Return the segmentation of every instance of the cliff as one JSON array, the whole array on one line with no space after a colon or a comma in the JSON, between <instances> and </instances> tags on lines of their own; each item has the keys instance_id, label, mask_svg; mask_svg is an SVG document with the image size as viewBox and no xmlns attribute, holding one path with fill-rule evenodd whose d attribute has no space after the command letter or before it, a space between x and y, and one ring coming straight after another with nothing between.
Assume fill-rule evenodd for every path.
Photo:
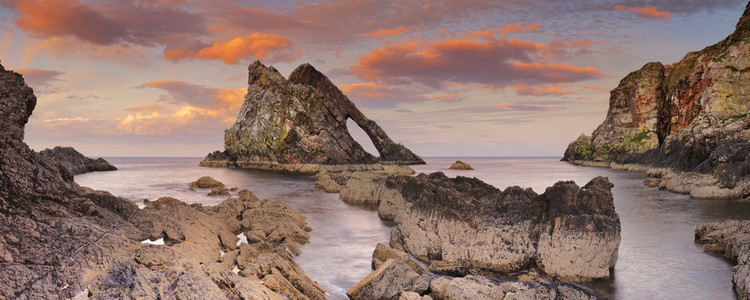
<instances>
[{"instance_id":1,"label":"cliff","mask_svg":"<svg viewBox=\"0 0 750 300\"><path fill-rule=\"evenodd\" d=\"M662 182L661 187L703 198L734 198L750 196L750 186L746 177L748 168L747 158L750 151L750 121L748 114L750 105L750 4L737 24L734 33L718 43L688 54L680 61L670 65L653 62L626 76L610 94L609 109L605 120L593 133L591 137L583 135L570 144L562 159L572 163L635 169L670 178L671 182Z\"/></svg>"},{"instance_id":2,"label":"cliff","mask_svg":"<svg viewBox=\"0 0 750 300\"><path fill-rule=\"evenodd\" d=\"M52 149L46 149L39 152L40 155L45 158L56 164L58 163L67 170L70 174L75 175L89 172L100 171L112 171L118 169L102 158L92 159L85 156L72 147L65 147L57 146Z\"/></svg>"},{"instance_id":3,"label":"cliff","mask_svg":"<svg viewBox=\"0 0 750 300\"><path fill-rule=\"evenodd\" d=\"M306 220L279 200L260 200L247 190L239 191L239 198L230 198L216 206L188 205L174 198L161 198L140 209L134 203L103 191L95 191L78 186L67 169L33 151L23 142L24 128L36 104L36 97L21 75L0 66L0 188L0 299L68 299L72 298L109 299L195 299L208 297L215 299L325 299L324 289L305 275L292 256L300 254L299 245L308 241ZM249 243L238 243L240 232L248 238Z\"/></svg>"},{"instance_id":4,"label":"cliff","mask_svg":"<svg viewBox=\"0 0 750 300\"><path fill-rule=\"evenodd\" d=\"M367 118L331 81L309 64L300 65L286 80L274 67L267 67L258 61L249 66L248 93L234 125L225 131L225 151L210 153L203 162L201 166L235 166L239 167L313 172L320 170L319 166L389 164L424 164L423 160L401 144L393 142L375 122ZM379 159L368 153L352 138L347 129L347 119L352 120L367 133L380 155Z\"/></svg>"}]
</instances>

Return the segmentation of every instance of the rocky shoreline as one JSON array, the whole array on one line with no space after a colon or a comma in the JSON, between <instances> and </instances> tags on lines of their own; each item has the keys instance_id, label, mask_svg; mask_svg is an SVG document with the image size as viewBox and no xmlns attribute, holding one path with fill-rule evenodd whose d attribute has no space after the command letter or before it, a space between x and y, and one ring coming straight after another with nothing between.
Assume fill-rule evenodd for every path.
<instances>
[{"instance_id":1,"label":"rocky shoreline","mask_svg":"<svg viewBox=\"0 0 750 300\"><path fill-rule=\"evenodd\" d=\"M732 281L739 300L745 300L750 299L750 221L727 220L729 221L705 223L697 225L695 232L695 242L703 246L706 251L724 256L726 258L734 261L736 265L733 269L733 273Z\"/></svg>"},{"instance_id":2,"label":"rocky shoreline","mask_svg":"<svg viewBox=\"0 0 750 300\"><path fill-rule=\"evenodd\" d=\"M248 190L239 191L239 197L231 197L216 206L189 205L173 198L165 197L147 203L143 209L126 199L78 186L67 169L33 151L23 142L24 128L36 104L36 98L19 73L5 70L0 64L0 125L4 128L0 135L0 229L4 233L0 238L0 299L68 299L73 297L103 299L325 299L325 291L315 282L309 279L295 262L292 256L300 254L299 245L308 242L310 229L303 218L280 200L260 200Z\"/></svg>"},{"instance_id":3,"label":"rocky shoreline","mask_svg":"<svg viewBox=\"0 0 750 300\"><path fill-rule=\"evenodd\" d=\"M325 172L317 176L316 187L330 192L338 190L342 201L377 207L381 219L395 221L389 244L378 244L373 254L373 273L347 292L352 299L419 299L425 297L440 299L459 299L470 296L474 299L520 299L542 297L568 299L595 298L593 292L584 287L563 281L585 282L597 278L608 278L617 258L620 227L610 190L613 185L604 178L596 178L582 188L571 182L559 182L539 196L530 189L511 187L501 191L478 180L464 177L449 178L441 173L402 176L376 172L333 173ZM511 281L497 280L498 274Z\"/></svg>"},{"instance_id":4,"label":"rocky shoreline","mask_svg":"<svg viewBox=\"0 0 750 300\"><path fill-rule=\"evenodd\" d=\"M74 175L97 171L113 171L118 169L102 158L92 159L85 156L72 147L65 147L57 146L51 149L45 149L39 152L40 155L46 159L50 160L54 164L59 165L60 168L64 168L69 174Z\"/></svg>"},{"instance_id":5,"label":"rocky shoreline","mask_svg":"<svg viewBox=\"0 0 750 300\"><path fill-rule=\"evenodd\" d=\"M745 71L750 67L750 4L736 26L735 32L720 42L699 51L688 53L682 60L671 65L651 63L625 77L611 93L609 109L605 121L589 136L583 135L571 143L565 152L563 160L579 165L606 167L641 172L661 178L660 188L701 198L737 199L750 197L750 104L746 97L750 92L750 84Z\"/></svg>"}]
</instances>

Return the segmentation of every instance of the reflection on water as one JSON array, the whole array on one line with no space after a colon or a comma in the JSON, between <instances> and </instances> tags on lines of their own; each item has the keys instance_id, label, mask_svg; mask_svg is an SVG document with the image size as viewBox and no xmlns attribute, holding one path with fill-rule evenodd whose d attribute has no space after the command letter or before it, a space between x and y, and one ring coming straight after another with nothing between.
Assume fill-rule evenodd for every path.
<instances>
[{"instance_id":1,"label":"reflection on water","mask_svg":"<svg viewBox=\"0 0 750 300\"><path fill-rule=\"evenodd\" d=\"M619 299L735 299L731 281L731 264L724 259L706 254L693 242L695 225L701 222L729 219L750 219L750 208L748 203L724 200L699 200L642 186L643 175L599 168L585 168L560 162L556 158L426 158L428 165L412 166L419 172L443 171L448 176L460 175L479 178L501 189L513 185L532 188L538 193L560 180L573 180L581 186L596 176L606 176L616 185L613 189L616 208L622 222L622 240L613 278L584 284L594 289L600 297ZM346 204L339 200L337 194L328 194L314 189L312 180L309 176L292 175L261 171L217 168L201 168L197 166L199 158L111 158L107 159L121 170L112 172L99 172L79 175L74 178L81 185L109 191L116 195L135 200L152 199L168 195L190 203L198 202L213 206L224 198L206 196L207 191L189 191L188 184L201 176L209 175L231 187L248 188L260 198L278 198L287 202L298 212L307 217L308 224L313 228L310 243L302 247L302 255L295 258L308 275L329 290L329 298L346 299L344 292L371 272L370 262L372 252L378 242L387 243L391 224L381 221L373 210ZM457 159L470 163L476 169L472 171L448 170L449 165Z\"/></svg>"}]
</instances>

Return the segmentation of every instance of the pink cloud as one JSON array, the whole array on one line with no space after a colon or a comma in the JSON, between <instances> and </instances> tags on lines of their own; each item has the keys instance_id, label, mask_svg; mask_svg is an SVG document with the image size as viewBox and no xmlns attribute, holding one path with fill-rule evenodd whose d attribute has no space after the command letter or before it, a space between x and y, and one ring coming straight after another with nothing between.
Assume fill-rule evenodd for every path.
<instances>
[{"instance_id":1,"label":"pink cloud","mask_svg":"<svg viewBox=\"0 0 750 300\"><path fill-rule=\"evenodd\" d=\"M656 7L652 5L648 5L644 8L628 7L621 5L616 5L615 8L618 11L625 11L636 12L642 16L656 20L668 20L672 18L672 14L668 12L658 11Z\"/></svg>"}]
</instances>

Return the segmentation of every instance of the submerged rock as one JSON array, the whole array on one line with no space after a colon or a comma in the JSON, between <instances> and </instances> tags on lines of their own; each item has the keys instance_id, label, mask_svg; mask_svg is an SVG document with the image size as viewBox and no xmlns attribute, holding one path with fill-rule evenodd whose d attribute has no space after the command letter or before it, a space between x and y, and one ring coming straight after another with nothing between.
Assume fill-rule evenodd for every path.
<instances>
[{"instance_id":1,"label":"submerged rock","mask_svg":"<svg viewBox=\"0 0 750 300\"><path fill-rule=\"evenodd\" d=\"M231 166L301 172L316 172L324 169L319 166L371 164L379 162L390 164L424 164L423 160L405 147L392 141L376 123L368 118L327 78L309 64L303 64L293 71L287 80L274 67L267 67L257 61L249 66L248 93L234 125L225 131L225 151L211 153L201 162L201 166ZM366 132L380 154L379 158L370 155L350 135L347 129L347 119L352 120Z\"/></svg>"},{"instance_id":2,"label":"submerged rock","mask_svg":"<svg viewBox=\"0 0 750 300\"><path fill-rule=\"evenodd\" d=\"M463 162L459 160L458 160L452 164L449 168L449 169L458 170L475 170L467 163Z\"/></svg>"},{"instance_id":3,"label":"submerged rock","mask_svg":"<svg viewBox=\"0 0 750 300\"><path fill-rule=\"evenodd\" d=\"M100 171L113 171L118 169L102 158L93 159L86 157L72 147L65 147L57 146L52 149L46 149L39 152L41 156L55 164L58 164L66 169L70 174L75 175L89 172Z\"/></svg>"},{"instance_id":4,"label":"submerged rock","mask_svg":"<svg viewBox=\"0 0 750 300\"><path fill-rule=\"evenodd\" d=\"M196 181L191 183L190 186L191 189L200 188L208 189L209 188L213 189L216 188L223 188L226 186L221 182L217 180L216 180L209 176L203 176Z\"/></svg>"},{"instance_id":5,"label":"submerged rock","mask_svg":"<svg viewBox=\"0 0 750 300\"><path fill-rule=\"evenodd\" d=\"M736 265L733 269L734 273L732 279L738 298L742 300L750 299L750 221L727 220L722 222L702 223L696 226L695 237L696 243L701 244L708 251L722 255L727 258L735 261Z\"/></svg>"},{"instance_id":6,"label":"submerged rock","mask_svg":"<svg viewBox=\"0 0 750 300\"><path fill-rule=\"evenodd\" d=\"M750 3L737 25L735 32L720 42L699 51L688 53L682 60L671 65L649 63L622 79L618 86L611 91L609 109L605 120L593 133L591 137L582 136L568 146L563 159L568 162L585 165L589 162L599 162L594 166L611 166L613 162L620 164L635 164L651 168L669 169L672 180L663 180L659 187L676 192L689 194L696 198L742 198L750 195L750 134L750 103L746 97L750 92L750 76L746 71L750 65ZM687 183L699 178L699 186Z\"/></svg>"}]
</instances>

